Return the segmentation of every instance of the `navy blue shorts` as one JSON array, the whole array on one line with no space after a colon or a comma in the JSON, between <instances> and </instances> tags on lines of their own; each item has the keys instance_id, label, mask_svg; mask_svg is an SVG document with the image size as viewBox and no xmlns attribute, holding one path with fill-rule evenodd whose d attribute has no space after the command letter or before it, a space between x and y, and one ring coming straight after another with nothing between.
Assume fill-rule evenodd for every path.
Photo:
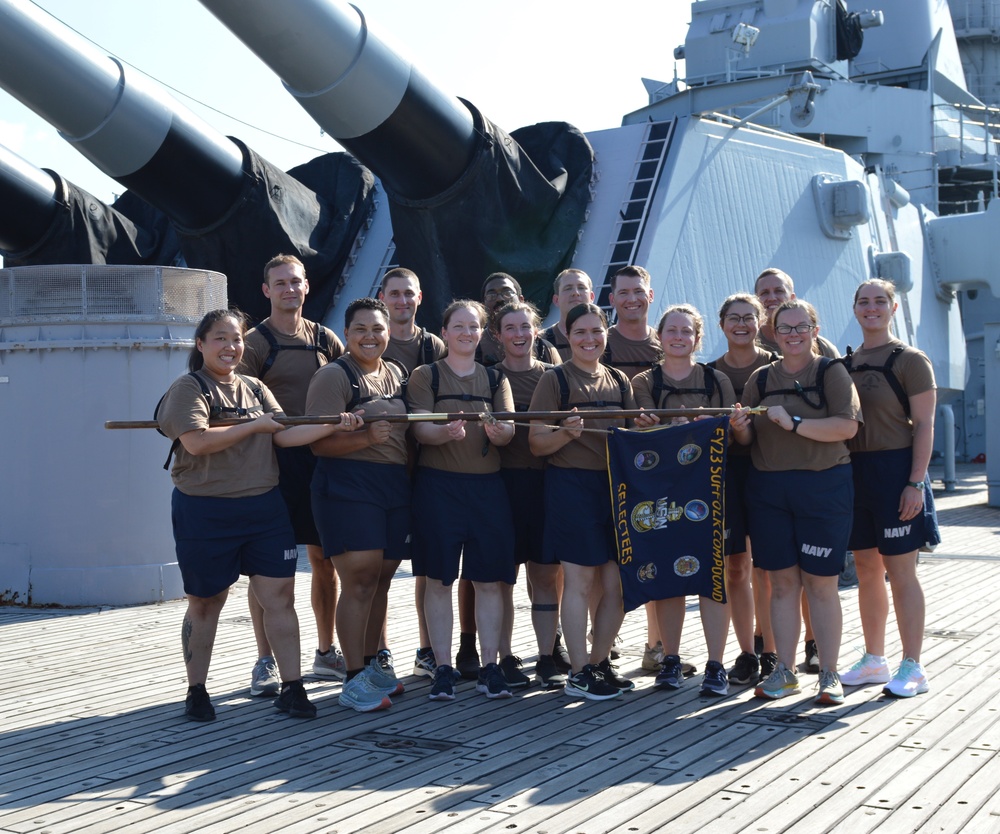
<instances>
[{"instance_id":1,"label":"navy blue shorts","mask_svg":"<svg viewBox=\"0 0 1000 834\"><path fill-rule=\"evenodd\" d=\"M410 558L410 484L405 465L383 464L339 458L322 458L318 462L313 478L312 489L313 514L317 522L325 558L335 557L346 552L382 550L384 559L396 561Z\"/></svg>"},{"instance_id":2,"label":"navy blue shorts","mask_svg":"<svg viewBox=\"0 0 1000 834\"><path fill-rule=\"evenodd\" d=\"M899 500L906 483L910 480L912 448L861 453L852 452L852 468L855 494L853 524L849 545L852 551L875 548L883 555L899 555L916 551L929 541L925 528L925 515L921 514L906 522L899 521Z\"/></svg>"},{"instance_id":3,"label":"navy blue shorts","mask_svg":"<svg viewBox=\"0 0 1000 834\"><path fill-rule=\"evenodd\" d=\"M515 560L519 565L528 561L546 564L543 555L543 535L545 520L544 493L544 474L542 469L501 469L500 473L506 487L513 520L515 540Z\"/></svg>"},{"instance_id":4,"label":"navy blue shorts","mask_svg":"<svg viewBox=\"0 0 1000 834\"><path fill-rule=\"evenodd\" d=\"M306 445L299 447L278 447L274 449L279 467L279 489L286 504L297 544L319 545L321 540L314 518L311 501L310 486L317 459Z\"/></svg>"},{"instance_id":5,"label":"navy blue shorts","mask_svg":"<svg viewBox=\"0 0 1000 834\"><path fill-rule=\"evenodd\" d=\"M172 522L178 563L181 571L185 593L192 596L209 598L218 594L233 584L241 575L280 578L294 577L297 565L297 549L285 504L277 487L261 495L237 498L189 496L174 488L172 495Z\"/></svg>"},{"instance_id":6,"label":"navy blue shorts","mask_svg":"<svg viewBox=\"0 0 1000 834\"><path fill-rule=\"evenodd\" d=\"M545 494L546 520L543 553L548 562L560 561L582 566L599 567L610 561L617 561L617 555L608 472L550 466L545 471Z\"/></svg>"},{"instance_id":7,"label":"navy blue shorts","mask_svg":"<svg viewBox=\"0 0 1000 834\"><path fill-rule=\"evenodd\" d=\"M506 490L499 473L481 474L452 473L427 467L417 467L412 502L412 563L414 575L437 579L448 587L459 577L476 582L502 582L513 585L516 580L513 525Z\"/></svg>"},{"instance_id":8,"label":"navy blue shorts","mask_svg":"<svg viewBox=\"0 0 1000 834\"><path fill-rule=\"evenodd\" d=\"M760 471L752 467L748 479L749 527L755 566L773 571L799 566L806 573L819 576L838 576L845 562L853 511L853 487L850 464L843 464L824 471L795 470L772 472Z\"/></svg>"},{"instance_id":9,"label":"navy blue shorts","mask_svg":"<svg viewBox=\"0 0 1000 834\"><path fill-rule=\"evenodd\" d=\"M747 456L727 456L726 469L725 494L726 543L725 554L746 553L747 545L747 482L751 466L751 458Z\"/></svg>"}]
</instances>

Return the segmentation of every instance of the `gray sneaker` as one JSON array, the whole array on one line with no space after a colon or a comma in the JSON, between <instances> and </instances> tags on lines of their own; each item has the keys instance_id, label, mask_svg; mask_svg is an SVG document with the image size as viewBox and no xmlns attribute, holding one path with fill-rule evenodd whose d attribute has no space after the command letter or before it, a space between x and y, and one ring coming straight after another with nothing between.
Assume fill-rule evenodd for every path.
<instances>
[{"instance_id":1,"label":"gray sneaker","mask_svg":"<svg viewBox=\"0 0 1000 834\"><path fill-rule=\"evenodd\" d=\"M351 708L359 712L368 712L389 708L392 703L389 697L372 683L369 676L369 667L344 684L338 699L340 705Z\"/></svg>"},{"instance_id":2,"label":"gray sneaker","mask_svg":"<svg viewBox=\"0 0 1000 834\"><path fill-rule=\"evenodd\" d=\"M346 680L346 662L340 650L335 646L331 646L327 652L322 653L317 650L314 655L313 670L313 675L322 678L335 678L341 680Z\"/></svg>"},{"instance_id":3,"label":"gray sneaker","mask_svg":"<svg viewBox=\"0 0 1000 834\"><path fill-rule=\"evenodd\" d=\"M255 664L252 671L250 690L251 696L261 696L274 697L279 694L280 686L277 667L274 658L270 656L266 656L259 659Z\"/></svg>"},{"instance_id":4,"label":"gray sneaker","mask_svg":"<svg viewBox=\"0 0 1000 834\"><path fill-rule=\"evenodd\" d=\"M405 685L395 676L391 653L387 650L380 650L363 672L373 688L388 696L397 696L403 694Z\"/></svg>"}]
</instances>

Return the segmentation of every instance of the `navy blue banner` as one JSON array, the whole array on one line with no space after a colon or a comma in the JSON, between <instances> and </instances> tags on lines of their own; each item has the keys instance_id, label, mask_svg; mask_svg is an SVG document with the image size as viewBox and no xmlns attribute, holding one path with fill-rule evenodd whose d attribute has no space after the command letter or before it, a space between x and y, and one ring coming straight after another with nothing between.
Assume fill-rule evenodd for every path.
<instances>
[{"instance_id":1,"label":"navy blue banner","mask_svg":"<svg viewBox=\"0 0 1000 834\"><path fill-rule=\"evenodd\" d=\"M690 595L706 596L724 604L726 598L724 575L725 521L724 484L729 421L728 416L698 420L679 426L640 431L614 429L608 439L609 476L625 612L632 610L648 601Z\"/></svg>"}]
</instances>

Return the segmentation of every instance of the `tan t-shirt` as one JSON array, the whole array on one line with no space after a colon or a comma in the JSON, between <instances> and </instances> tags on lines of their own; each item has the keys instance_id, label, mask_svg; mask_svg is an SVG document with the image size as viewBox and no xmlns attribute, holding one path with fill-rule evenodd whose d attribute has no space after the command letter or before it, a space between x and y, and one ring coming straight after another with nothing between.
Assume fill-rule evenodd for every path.
<instances>
[{"instance_id":1,"label":"tan t-shirt","mask_svg":"<svg viewBox=\"0 0 1000 834\"><path fill-rule=\"evenodd\" d=\"M455 413L514 412L514 405L509 382L502 378L492 398L487 368L477 364L472 374L466 377L458 377L444 360L416 368L410 378L407 387L407 399L412 411ZM466 437L460 441L450 441L440 445L422 445L420 449L419 466L459 473L486 474L499 471L500 455L498 450L488 439L481 421L468 421L465 427ZM438 398L436 402L432 385L433 370L436 366L439 375ZM460 397L464 394L483 399L464 400Z\"/></svg>"},{"instance_id":2,"label":"tan t-shirt","mask_svg":"<svg viewBox=\"0 0 1000 834\"><path fill-rule=\"evenodd\" d=\"M583 371L570 361L556 369L546 371L538 382L529 407L530 411L549 411L570 410L575 406L581 410L602 409L616 410L620 408L632 409L636 407L631 384L624 379L624 402L622 402L622 388L614 371L601 364L594 375ZM560 467L603 471L607 469L606 433L585 430L579 438L573 439L548 458L549 463ZM607 429L613 426L626 427L625 419L607 419L585 418L584 429ZM564 373L569 394L568 402L563 408L558 373ZM609 403L603 406L594 406L595 402Z\"/></svg>"},{"instance_id":3,"label":"tan t-shirt","mask_svg":"<svg viewBox=\"0 0 1000 834\"><path fill-rule=\"evenodd\" d=\"M725 360L724 355L714 361L714 366L728 377L732 385L734 392L742 396L746 383L749 378L756 369L770 363L772 354L758 347L756 351L756 358L751 364L743 368L732 367ZM752 449L737 442L732 442L727 453L731 456L749 457Z\"/></svg>"},{"instance_id":4,"label":"tan t-shirt","mask_svg":"<svg viewBox=\"0 0 1000 834\"><path fill-rule=\"evenodd\" d=\"M883 373L875 370L851 372L865 415L865 421L854 438L846 443L851 451L865 452L909 448L914 440L912 423ZM896 377L908 397L936 389L931 361L923 352L905 345L895 338L886 345L870 349L858 349L852 355L852 369L864 365L883 368L894 348L904 348L894 361L890 372Z\"/></svg>"},{"instance_id":5,"label":"tan t-shirt","mask_svg":"<svg viewBox=\"0 0 1000 834\"><path fill-rule=\"evenodd\" d=\"M204 455L191 455L181 443L177 447L171 472L172 481L178 490L192 496L237 498L263 494L278 484L278 468L270 433L255 434L224 450ZM157 412L160 429L171 441L190 431L207 429L209 425L210 407L197 380L186 373L170 386ZM266 412L281 414L281 408L267 387L255 379L248 378L251 383L261 386L263 406L251 389L239 376L232 384L216 382L208 373L199 370L198 375L206 384L214 406L249 410L249 419ZM223 418L237 415L222 413Z\"/></svg>"},{"instance_id":6,"label":"tan t-shirt","mask_svg":"<svg viewBox=\"0 0 1000 834\"><path fill-rule=\"evenodd\" d=\"M342 413L355 396L349 376L338 361L348 362L355 375L358 387L357 396L362 402L351 411L364 410L364 422L376 422L380 414L406 414L406 405L403 397L402 370L381 361L377 371L366 374L348 353L341 360L328 364L315 373L309 386L306 406L308 415L330 415ZM390 438L384 443L371 446L337 456L346 459L386 464L407 464L406 432L408 427L406 423L393 423Z\"/></svg>"},{"instance_id":7,"label":"tan t-shirt","mask_svg":"<svg viewBox=\"0 0 1000 834\"><path fill-rule=\"evenodd\" d=\"M608 330L607 347L602 361L624 372L630 379L659 363L661 354L661 348L655 329L647 326L647 334L645 339L640 341L629 339L622 335L615 324Z\"/></svg>"},{"instance_id":8,"label":"tan t-shirt","mask_svg":"<svg viewBox=\"0 0 1000 834\"><path fill-rule=\"evenodd\" d=\"M426 363L424 344L425 339L429 340L430 362L441 360L447 353L447 348L443 341L437 336L421 327L412 339L408 340L397 339L390 337L389 344L382 357L394 359L399 362L411 373L417 367Z\"/></svg>"},{"instance_id":9,"label":"tan t-shirt","mask_svg":"<svg viewBox=\"0 0 1000 834\"><path fill-rule=\"evenodd\" d=\"M330 361L320 350L300 349L304 346L316 346L318 330L322 325L303 319L295 336L284 336L274 328L268 318L261 323L268 327L277 344L285 349L278 350L273 363L263 377L289 416L301 416L305 414L306 395L312 375ZM257 327L247 333L243 358L239 369L240 373L260 378L271 349L270 343ZM343 354L344 346L332 331L324 327L329 351L333 360Z\"/></svg>"},{"instance_id":10,"label":"tan t-shirt","mask_svg":"<svg viewBox=\"0 0 1000 834\"><path fill-rule=\"evenodd\" d=\"M760 471L824 470L851 461L844 441L820 442L786 430L771 421L766 414L752 415L755 434L752 450L753 465ZM825 407L812 409L796 392L761 397L756 380L762 369L753 372L744 389L742 404L751 407L760 404L771 406L783 405L790 416L800 416L805 420L836 416L862 422L861 408L857 392L843 363L829 363L824 377ZM770 364L766 384L766 393L796 388L796 383L805 390L815 385L821 358L817 357L798 374L790 375L782 370L780 360ZM812 403L818 402L819 392L806 390L806 395Z\"/></svg>"},{"instance_id":11,"label":"tan t-shirt","mask_svg":"<svg viewBox=\"0 0 1000 834\"><path fill-rule=\"evenodd\" d=\"M632 382L636 405L641 408L689 408L706 407L715 408L732 406L735 402L735 396L732 384L726 375L720 371L714 371L715 382L711 395L707 395L706 369L700 364L695 364L685 379L677 380L663 374L663 390L660 395L658 403L654 401L653 393L655 384L654 379L655 369L645 371L633 378Z\"/></svg>"},{"instance_id":12,"label":"tan t-shirt","mask_svg":"<svg viewBox=\"0 0 1000 834\"><path fill-rule=\"evenodd\" d=\"M490 367L502 361L505 355L502 345L491 329L483 330L479 346L477 360L486 366ZM536 342L534 355L536 359L549 364L561 364L563 360L558 351L550 344L546 342Z\"/></svg>"},{"instance_id":13,"label":"tan t-shirt","mask_svg":"<svg viewBox=\"0 0 1000 834\"><path fill-rule=\"evenodd\" d=\"M495 370L501 371L509 382L516 411L526 411L530 405L535 387L548 366L535 360L530 371L512 371L500 364L496 366ZM544 469L544 459L534 456L530 449L528 438L529 427L520 425L515 427L515 436L509 445L500 448L501 466L506 469Z\"/></svg>"}]
</instances>

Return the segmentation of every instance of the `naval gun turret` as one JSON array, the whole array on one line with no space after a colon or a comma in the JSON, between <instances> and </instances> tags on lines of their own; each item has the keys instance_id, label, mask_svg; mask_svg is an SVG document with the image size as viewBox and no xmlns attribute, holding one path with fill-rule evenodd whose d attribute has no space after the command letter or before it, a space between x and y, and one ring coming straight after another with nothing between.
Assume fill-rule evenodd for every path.
<instances>
[{"instance_id":1,"label":"naval gun turret","mask_svg":"<svg viewBox=\"0 0 1000 834\"><path fill-rule=\"evenodd\" d=\"M567 124L553 121L508 132L490 122L470 102L445 94L370 29L360 8L335 0L298 0L282 4L261 0L202 0L203 4L279 75L288 91L328 133L376 173L389 196L397 262L421 274L427 314L434 318L453 297L478 297L482 280L492 271L503 270L516 275L528 296L546 310L551 296L551 279L571 261L579 228L583 222L593 173L593 151L584 134Z\"/></svg>"},{"instance_id":2,"label":"naval gun turret","mask_svg":"<svg viewBox=\"0 0 1000 834\"><path fill-rule=\"evenodd\" d=\"M182 105L114 59L105 56L45 12L23 0L1 0L0 5L0 86L56 127L84 156L131 191L114 205L123 216L140 218L142 228L162 227L164 215L177 238L179 254L170 257L189 266L218 271L229 276L229 300L259 319L267 314L267 304L259 290L261 266L278 251L295 253L305 262L312 286L305 314L319 319L332 301L346 261L372 201L373 176L347 154L329 154L285 174L241 142L220 135ZM7 266L64 261L42 245L23 258L6 258ZM41 202L32 201L36 214Z\"/></svg>"}]
</instances>

